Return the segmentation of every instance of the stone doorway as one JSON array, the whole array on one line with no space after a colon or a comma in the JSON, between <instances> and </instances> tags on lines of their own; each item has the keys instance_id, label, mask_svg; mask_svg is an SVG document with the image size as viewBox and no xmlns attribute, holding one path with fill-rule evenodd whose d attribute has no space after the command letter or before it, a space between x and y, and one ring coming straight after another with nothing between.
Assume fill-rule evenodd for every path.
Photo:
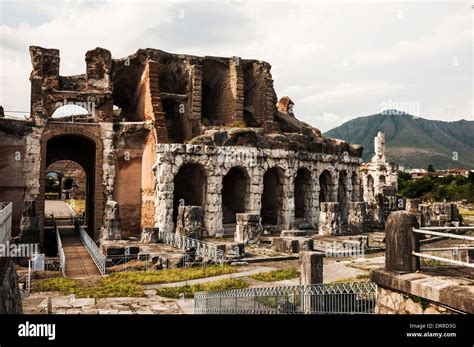
<instances>
[{"instance_id":1,"label":"stone doorway","mask_svg":"<svg viewBox=\"0 0 474 347\"><path fill-rule=\"evenodd\" d=\"M207 179L204 168L197 164L184 164L179 170L174 179L173 213L173 221L176 227L176 222L178 214L178 206L202 206L203 216L204 218L205 209L206 193Z\"/></svg>"},{"instance_id":2,"label":"stone doorway","mask_svg":"<svg viewBox=\"0 0 474 347\"><path fill-rule=\"evenodd\" d=\"M262 203L261 210L262 224L277 225L283 223L283 187L284 177L283 170L274 167L270 169L264 174L263 181L264 186L262 196Z\"/></svg>"}]
</instances>

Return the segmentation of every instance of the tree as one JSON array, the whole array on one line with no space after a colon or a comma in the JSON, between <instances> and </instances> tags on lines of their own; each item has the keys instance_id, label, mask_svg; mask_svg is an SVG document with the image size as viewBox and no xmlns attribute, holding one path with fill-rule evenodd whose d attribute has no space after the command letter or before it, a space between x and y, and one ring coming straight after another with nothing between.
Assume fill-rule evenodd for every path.
<instances>
[{"instance_id":1,"label":"tree","mask_svg":"<svg viewBox=\"0 0 474 347\"><path fill-rule=\"evenodd\" d=\"M435 172L434 166L431 164L427 167L427 171L430 172Z\"/></svg>"}]
</instances>

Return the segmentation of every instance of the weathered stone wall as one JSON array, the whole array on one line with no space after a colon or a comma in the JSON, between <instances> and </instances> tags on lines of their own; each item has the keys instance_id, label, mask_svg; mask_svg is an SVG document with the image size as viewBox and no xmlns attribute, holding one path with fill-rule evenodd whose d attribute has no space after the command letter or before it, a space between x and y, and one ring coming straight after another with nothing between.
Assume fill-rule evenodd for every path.
<instances>
[{"instance_id":1,"label":"weathered stone wall","mask_svg":"<svg viewBox=\"0 0 474 347\"><path fill-rule=\"evenodd\" d=\"M377 290L377 296L375 308L375 313L378 314L451 314L456 312L438 304L416 296L387 289L379 286Z\"/></svg>"},{"instance_id":2,"label":"weathered stone wall","mask_svg":"<svg viewBox=\"0 0 474 347\"><path fill-rule=\"evenodd\" d=\"M247 213L260 214L261 204L261 196L263 192L263 176L268 169L277 167L283 171L282 192L283 192L281 210L282 220L281 227L287 230L294 219L295 200L294 191L294 179L298 169L304 167L314 174L311 181L313 206L311 220L319 221L319 180L315 178L325 170L330 171L334 186L338 185L337 172L344 170L348 173L358 172L358 158L343 156L337 157L333 155L313 154L306 153L302 154L283 150L264 150L255 148L239 147L226 147L191 145L166 144L157 144L157 151L155 176L156 174L155 226L167 231L172 231L174 227L173 220L173 206L174 178L182 164L193 163L198 164L204 169L207 176L207 186L204 213L204 228L210 236L223 231L222 220L222 199L221 194L223 177L233 167L244 168L250 180L250 198ZM350 195L351 188L349 184L347 189Z\"/></svg>"},{"instance_id":3,"label":"weathered stone wall","mask_svg":"<svg viewBox=\"0 0 474 347\"><path fill-rule=\"evenodd\" d=\"M22 174L24 170L24 160L26 152L26 145L25 136L30 127L26 121L18 121L7 119L0 119L0 136L1 140L0 163L0 201L9 202L13 202L12 227L12 235L17 237L19 230L20 222L24 204L23 199L23 194L26 184L24 175Z\"/></svg>"},{"instance_id":4,"label":"weathered stone wall","mask_svg":"<svg viewBox=\"0 0 474 347\"><path fill-rule=\"evenodd\" d=\"M22 302L20 293L18 283L15 265L13 261L9 258L2 257L0 260L0 314L22 314Z\"/></svg>"}]
</instances>

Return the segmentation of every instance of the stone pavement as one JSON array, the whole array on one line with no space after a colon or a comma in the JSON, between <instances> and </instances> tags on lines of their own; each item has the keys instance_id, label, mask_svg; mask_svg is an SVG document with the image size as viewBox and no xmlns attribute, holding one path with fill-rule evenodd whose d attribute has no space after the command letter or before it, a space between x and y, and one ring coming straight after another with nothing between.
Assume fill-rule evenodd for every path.
<instances>
[{"instance_id":1,"label":"stone pavement","mask_svg":"<svg viewBox=\"0 0 474 347\"><path fill-rule=\"evenodd\" d=\"M45 215L49 217L52 213L57 218L74 216L75 214L73 210L71 208L66 202L59 200L46 200L45 203Z\"/></svg>"},{"instance_id":2,"label":"stone pavement","mask_svg":"<svg viewBox=\"0 0 474 347\"><path fill-rule=\"evenodd\" d=\"M58 293L46 292L33 293L27 298L23 300L23 312L26 314L46 314L48 305L48 297L51 297L52 309L52 314L181 314L185 313L190 314L193 312L193 299L171 299L157 296L155 290L145 290L146 297L93 298L76 298L74 294L68 295L62 295Z\"/></svg>"}]
</instances>

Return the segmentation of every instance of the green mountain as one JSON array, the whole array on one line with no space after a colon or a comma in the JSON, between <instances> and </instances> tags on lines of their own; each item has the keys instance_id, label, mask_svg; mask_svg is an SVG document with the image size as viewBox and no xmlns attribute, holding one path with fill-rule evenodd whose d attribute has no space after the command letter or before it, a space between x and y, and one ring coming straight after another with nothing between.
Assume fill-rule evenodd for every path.
<instances>
[{"instance_id":1,"label":"green mountain","mask_svg":"<svg viewBox=\"0 0 474 347\"><path fill-rule=\"evenodd\" d=\"M395 110L389 110L378 114L353 119L325 133L327 137L342 139L351 143L360 144L364 147L363 160L368 162L374 154L374 147L373 140L378 131L384 131L386 138L386 155L388 160L409 168L425 168L431 163L436 169L459 168L474 168L474 121L459 120L451 122L430 120L417 117Z\"/></svg>"}]
</instances>

